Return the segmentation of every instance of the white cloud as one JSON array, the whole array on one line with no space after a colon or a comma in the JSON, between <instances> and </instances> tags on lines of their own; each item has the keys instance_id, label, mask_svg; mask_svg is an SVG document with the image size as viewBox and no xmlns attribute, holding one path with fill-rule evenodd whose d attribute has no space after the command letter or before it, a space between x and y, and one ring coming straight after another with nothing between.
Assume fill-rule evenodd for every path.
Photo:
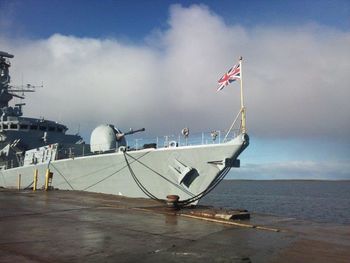
<instances>
[{"instance_id":1,"label":"white cloud","mask_svg":"<svg viewBox=\"0 0 350 263\"><path fill-rule=\"evenodd\" d=\"M179 132L185 125L196 131L228 127L239 108L239 83L234 83L219 94L215 93L216 81L242 54L244 58L244 80L246 103L248 110L248 127L251 132L263 136L350 136L350 106L348 102L350 77L350 33L315 25L307 25L286 28L268 27L244 28L238 25L229 25L220 17L204 6L196 5L186 8L176 5L170 8L169 29L146 36L146 44L135 45L121 42L117 39L94 39L54 34L50 38L41 40L15 39L0 36L0 49L14 54L12 73L13 84L20 84L22 73L25 81L39 84L44 81L45 88L29 95L25 112L28 116L44 116L49 119L60 120L67 124L74 132L79 122L82 130L87 133L100 123L112 123L125 130L131 127L144 127L154 134Z\"/></svg>"}]
</instances>

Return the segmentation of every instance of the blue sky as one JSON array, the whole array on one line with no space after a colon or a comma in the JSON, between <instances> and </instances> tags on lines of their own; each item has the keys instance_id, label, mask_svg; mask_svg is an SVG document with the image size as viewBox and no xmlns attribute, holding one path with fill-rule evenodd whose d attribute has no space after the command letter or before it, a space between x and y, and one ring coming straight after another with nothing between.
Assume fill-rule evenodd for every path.
<instances>
[{"instance_id":1,"label":"blue sky","mask_svg":"<svg viewBox=\"0 0 350 263\"><path fill-rule=\"evenodd\" d=\"M112 0L99 1L95 0L77 0L73 1L57 0L1 0L1 15L10 19L12 24L9 28L13 34L18 36L23 35L34 38L46 38L55 33L85 37L123 37L136 41L141 40L153 30L159 28L167 28L169 5L180 4L185 7L195 4L207 5L211 11L221 16L228 24L239 24L244 26L253 27L257 25L264 26L291 26L309 23L316 23L344 30L350 29L350 5L348 0L308 0L282 1L278 0L262 1L258 0L242 1L223 0L213 1L180 1L158 0L145 1L141 0L130 1Z\"/></svg>"},{"instance_id":2,"label":"blue sky","mask_svg":"<svg viewBox=\"0 0 350 263\"><path fill-rule=\"evenodd\" d=\"M13 82L19 83L24 75L25 81L37 83L44 81L46 88L28 97L28 106L25 110L28 115L40 116L47 100L66 105L53 110L50 102L45 110L46 118L64 121L74 133L80 126L80 132L88 138L92 128L102 122L118 123L120 128L144 126L151 132L147 136L165 134L179 130L184 126L191 126L193 131L227 128L239 104L238 84L234 83L219 94L214 93L216 79L231 66L234 59L241 55L246 58L244 66L248 128L252 143L242 156L242 169L236 174L231 173L230 177L274 179L283 178L332 179L350 179L350 139L350 109L347 101L350 94L348 89L350 64L350 1L342 1L168 1L164 0L144 1L80 1L0 0L0 49L15 54L13 62Z\"/></svg>"}]
</instances>

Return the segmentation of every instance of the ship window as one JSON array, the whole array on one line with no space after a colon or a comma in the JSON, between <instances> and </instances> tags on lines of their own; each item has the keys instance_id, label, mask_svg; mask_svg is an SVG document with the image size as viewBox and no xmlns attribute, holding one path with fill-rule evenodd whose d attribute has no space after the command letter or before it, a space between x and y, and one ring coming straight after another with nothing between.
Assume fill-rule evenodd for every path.
<instances>
[{"instance_id":1,"label":"ship window","mask_svg":"<svg viewBox=\"0 0 350 263\"><path fill-rule=\"evenodd\" d=\"M21 124L20 127L20 129L28 129L28 125L25 124Z\"/></svg>"},{"instance_id":2,"label":"ship window","mask_svg":"<svg viewBox=\"0 0 350 263\"><path fill-rule=\"evenodd\" d=\"M57 127L57 132L63 132L63 129L61 127Z\"/></svg>"},{"instance_id":3,"label":"ship window","mask_svg":"<svg viewBox=\"0 0 350 263\"><path fill-rule=\"evenodd\" d=\"M39 126L39 129L42 131L46 131L47 127L45 126Z\"/></svg>"},{"instance_id":4,"label":"ship window","mask_svg":"<svg viewBox=\"0 0 350 263\"><path fill-rule=\"evenodd\" d=\"M55 127L51 126L49 126L48 131L55 131Z\"/></svg>"},{"instance_id":5,"label":"ship window","mask_svg":"<svg viewBox=\"0 0 350 263\"><path fill-rule=\"evenodd\" d=\"M31 125L30 128L32 130L37 130L38 126L36 125Z\"/></svg>"},{"instance_id":6,"label":"ship window","mask_svg":"<svg viewBox=\"0 0 350 263\"><path fill-rule=\"evenodd\" d=\"M7 124L3 124L3 129L8 129L8 125Z\"/></svg>"},{"instance_id":7,"label":"ship window","mask_svg":"<svg viewBox=\"0 0 350 263\"><path fill-rule=\"evenodd\" d=\"M18 125L16 124L10 124L10 129L17 129L18 127Z\"/></svg>"}]
</instances>

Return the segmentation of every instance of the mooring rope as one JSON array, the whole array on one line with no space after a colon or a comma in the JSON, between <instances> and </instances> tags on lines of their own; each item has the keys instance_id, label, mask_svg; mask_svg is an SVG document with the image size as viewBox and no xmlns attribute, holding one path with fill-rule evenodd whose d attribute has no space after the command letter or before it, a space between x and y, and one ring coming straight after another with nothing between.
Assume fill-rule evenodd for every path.
<instances>
[{"instance_id":1,"label":"mooring rope","mask_svg":"<svg viewBox=\"0 0 350 263\"><path fill-rule=\"evenodd\" d=\"M208 194L222 181L229 171L230 169L230 167L226 167L221 171L220 171L218 175L209 186L203 191L195 196L191 198L179 201L179 205L185 206L189 204L199 200Z\"/></svg>"},{"instance_id":2,"label":"mooring rope","mask_svg":"<svg viewBox=\"0 0 350 263\"><path fill-rule=\"evenodd\" d=\"M102 179L90 185L83 189L81 190L84 191L104 181L114 175L118 173L122 170L128 166L126 165L124 165L124 166L111 174L110 174ZM59 169L50 162L48 164L48 168L51 166L60 174L65 181L71 188L73 190L75 190L68 180ZM96 173L114 166L114 164L110 165L92 173L87 174L79 177L79 178L94 174L96 174ZM136 159L135 160L135 161L143 157L149 153L150 152L146 152L146 153ZM33 183L34 182L30 183L33 184ZM29 184L28 188L30 186ZM76 179L78 178L73 178Z\"/></svg>"},{"instance_id":3,"label":"mooring rope","mask_svg":"<svg viewBox=\"0 0 350 263\"><path fill-rule=\"evenodd\" d=\"M216 177L210 185L206 189L199 193L200 194L195 195L191 193L192 197L178 202L179 205L184 206L199 200L208 194L222 181L229 171L231 167L226 167L221 171L220 171ZM124 153L124 157L130 172L135 182L139 187L142 192L146 194L145 195L154 200L160 201L161 199L158 198L148 191L146 188L139 180L132 169L128 161L127 156L128 156L136 160L135 158L125 152ZM156 174L175 186L179 189L187 193L190 192L185 189L184 189L179 185L171 181L164 176L162 175L145 164L137 160L138 162Z\"/></svg>"},{"instance_id":4,"label":"mooring rope","mask_svg":"<svg viewBox=\"0 0 350 263\"><path fill-rule=\"evenodd\" d=\"M124 166L116 171L100 180L93 184L83 189L83 191L84 191L104 181L114 175L118 173L122 170L128 166L129 165L124 165ZM138 159L142 158L150 152L146 152L146 153L139 157Z\"/></svg>"},{"instance_id":5,"label":"mooring rope","mask_svg":"<svg viewBox=\"0 0 350 263\"><path fill-rule=\"evenodd\" d=\"M165 201L161 200L155 196L144 187L143 184L139 181L130 165L130 164L126 156L125 151L124 153L124 157L131 175L135 182L143 193L147 196L152 199L160 202L164 202Z\"/></svg>"},{"instance_id":6,"label":"mooring rope","mask_svg":"<svg viewBox=\"0 0 350 263\"><path fill-rule=\"evenodd\" d=\"M34 181L32 181L27 187L23 188L23 190L27 190L28 189L33 185Z\"/></svg>"},{"instance_id":7,"label":"mooring rope","mask_svg":"<svg viewBox=\"0 0 350 263\"><path fill-rule=\"evenodd\" d=\"M124 154L133 159L151 171L155 174L159 176L171 184L175 187L187 194L193 197L195 196L195 195L186 189L176 183L175 183L167 178L163 175L153 169L147 165L135 158L129 154L125 152L124 153Z\"/></svg>"},{"instance_id":8,"label":"mooring rope","mask_svg":"<svg viewBox=\"0 0 350 263\"><path fill-rule=\"evenodd\" d=\"M48 167L51 166L61 175L66 182L71 188L73 190L75 190L73 187L68 181L62 173L51 163L49 163Z\"/></svg>"}]
</instances>

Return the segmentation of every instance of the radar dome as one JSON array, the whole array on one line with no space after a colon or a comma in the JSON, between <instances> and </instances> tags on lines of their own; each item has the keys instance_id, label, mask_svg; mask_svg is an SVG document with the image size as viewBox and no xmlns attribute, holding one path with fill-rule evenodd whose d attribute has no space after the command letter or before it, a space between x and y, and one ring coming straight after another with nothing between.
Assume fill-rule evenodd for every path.
<instances>
[{"instance_id":1,"label":"radar dome","mask_svg":"<svg viewBox=\"0 0 350 263\"><path fill-rule=\"evenodd\" d=\"M100 125L93 130L91 134L90 145L91 143L91 151L94 152L105 152L113 150L117 149L116 148L116 132L113 125L110 125L106 124L104 125Z\"/></svg>"}]
</instances>

